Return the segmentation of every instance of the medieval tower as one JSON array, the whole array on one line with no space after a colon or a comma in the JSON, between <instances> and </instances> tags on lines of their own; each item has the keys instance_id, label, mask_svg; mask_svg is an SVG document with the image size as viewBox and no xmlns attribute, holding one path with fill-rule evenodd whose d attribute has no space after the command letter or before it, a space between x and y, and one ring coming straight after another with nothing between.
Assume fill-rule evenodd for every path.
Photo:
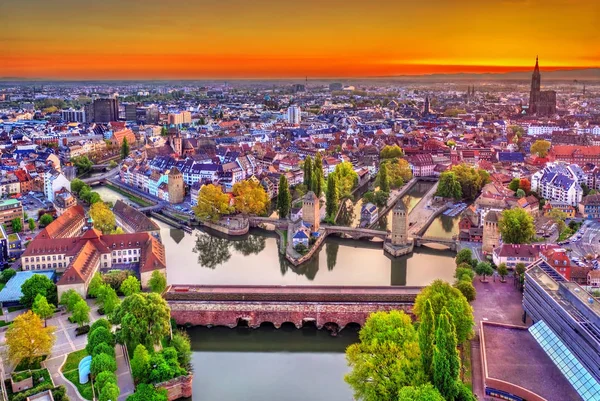
<instances>
[{"instance_id":1,"label":"medieval tower","mask_svg":"<svg viewBox=\"0 0 600 401\"><path fill-rule=\"evenodd\" d=\"M482 251L485 253L491 253L499 245L500 241L500 234L498 224L498 215L496 211L491 211L486 214L484 219L482 245Z\"/></svg>"},{"instance_id":2,"label":"medieval tower","mask_svg":"<svg viewBox=\"0 0 600 401\"><path fill-rule=\"evenodd\" d=\"M406 208L403 201L398 201L393 209L392 220L391 243L395 246L406 246L408 242L407 229L407 215Z\"/></svg>"},{"instance_id":3,"label":"medieval tower","mask_svg":"<svg viewBox=\"0 0 600 401\"><path fill-rule=\"evenodd\" d=\"M304 222L310 224L312 232L318 231L320 226L320 208L319 199L314 192L310 191L303 197L302 214L302 218Z\"/></svg>"},{"instance_id":4,"label":"medieval tower","mask_svg":"<svg viewBox=\"0 0 600 401\"><path fill-rule=\"evenodd\" d=\"M183 178L182 173L174 166L170 171L168 175L168 184L169 203L175 204L183 202L185 195L185 190Z\"/></svg>"},{"instance_id":5,"label":"medieval tower","mask_svg":"<svg viewBox=\"0 0 600 401\"><path fill-rule=\"evenodd\" d=\"M541 77L537 56L536 58L536 62L532 76L528 113L532 115L543 116L550 116L556 113L556 91L541 91Z\"/></svg>"},{"instance_id":6,"label":"medieval tower","mask_svg":"<svg viewBox=\"0 0 600 401\"><path fill-rule=\"evenodd\" d=\"M181 156L183 152L182 136L178 128L172 128L170 129L169 130L169 144L177 156Z\"/></svg>"}]
</instances>

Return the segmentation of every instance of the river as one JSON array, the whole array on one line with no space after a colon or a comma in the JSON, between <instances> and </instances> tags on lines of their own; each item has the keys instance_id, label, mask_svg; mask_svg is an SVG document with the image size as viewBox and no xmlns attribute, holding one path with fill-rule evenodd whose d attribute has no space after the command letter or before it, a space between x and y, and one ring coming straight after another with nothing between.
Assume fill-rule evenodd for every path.
<instances>
[{"instance_id":1,"label":"river","mask_svg":"<svg viewBox=\"0 0 600 401\"><path fill-rule=\"evenodd\" d=\"M298 267L291 266L279 253L275 233L253 228L247 236L232 238L196 230L191 235L158 221L166 251L168 284L341 285L394 285L425 286L435 279L452 280L454 269L453 252L422 247L407 257L391 259L384 255L381 242L361 241L329 237L318 253L308 262ZM188 329L192 342L194 372L194 400L237 400L260 401L321 399L331 401L352 401L352 391L342 378L348 370L344 355L345 348L357 340L357 329L344 329L335 339L326 332L313 329L294 329L285 326L278 330L268 326L253 330L240 328L232 329L222 327L208 328L199 327ZM107 188L96 187L104 200L113 202L124 197ZM427 187L419 187L410 197L409 209L427 192Z\"/></svg>"}]
</instances>

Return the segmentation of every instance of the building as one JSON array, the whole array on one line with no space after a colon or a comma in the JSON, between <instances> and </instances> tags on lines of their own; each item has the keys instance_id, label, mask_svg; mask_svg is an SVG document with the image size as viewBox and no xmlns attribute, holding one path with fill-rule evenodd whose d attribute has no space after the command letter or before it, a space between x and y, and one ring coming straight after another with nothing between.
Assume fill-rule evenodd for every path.
<instances>
[{"instance_id":1,"label":"building","mask_svg":"<svg viewBox=\"0 0 600 401\"><path fill-rule=\"evenodd\" d=\"M182 173L176 167L172 167L168 174L168 179L167 184L168 188L169 202L173 204L182 203L185 197L185 189L183 177Z\"/></svg>"},{"instance_id":2,"label":"building","mask_svg":"<svg viewBox=\"0 0 600 401\"><path fill-rule=\"evenodd\" d=\"M574 164L567 164L560 161L555 163L549 163L541 170L532 175L531 182L531 190L536 192L545 199L565 203L577 207L582 198L583 192L581 185L583 183L587 183L587 176L580 167Z\"/></svg>"},{"instance_id":3,"label":"building","mask_svg":"<svg viewBox=\"0 0 600 401\"><path fill-rule=\"evenodd\" d=\"M124 109L125 107L125 120L131 122L137 122L137 113L138 105L135 103L126 103Z\"/></svg>"},{"instance_id":4,"label":"building","mask_svg":"<svg viewBox=\"0 0 600 401\"><path fill-rule=\"evenodd\" d=\"M320 208L319 199L314 192L310 191L303 197L303 204L302 209L303 221L310 225L311 230L314 232L318 231L320 226Z\"/></svg>"},{"instance_id":5,"label":"building","mask_svg":"<svg viewBox=\"0 0 600 401\"><path fill-rule=\"evenodd\" d=\"M600 164L600 146L591 146L569 145L553 145L548 155L555 160L567 163L576 164L583 167L586 163Z\"/></svg>"},{"instance_id":6,"label":"building","mask_svg":"<svg viewBox=\"0 0 600 401\"><path fill-rule=\"evenodd\" d=\"M287 108L287 122L290 124L295 125L299 125L301 121L301 110L299 106L293 105Z\"/></svg>"},{"instance_id":7,"label":"building","mask_svg":"<svg viewBox=\"0 0 600 401\"><path fill-rule=\"evenodd\" d=\"M85 212L82 206L76 205L66 210L51 223L40 232L36 238L51 239L76 237L82 233L85 222Z\"/></svg>"},{"instance_id":8,"label":"building","mask_svg":"<svg viewBox=\"0 0 600 401\"><path fill-rule=\"evenodd\" d=\"M77 204L77 200L66 188L62 188L62 189L55 193L54 206L57 212L57 216L61 215L68 209Z\"/></svg>"},{"instance_id":9,"label":"building","mask_svg":"<svg viewBox=\"0 0 600 401\"><path fill-rule=\"evenodd\" d=\"M436 165L431 154L420 154L408 157L407 156L407 160L411 169L412 173L414 177L423 177L434 176L434 172Z\"/></svg>"},{"instance_id":10,"label":"building","mask_svg":"<svg viewBox=\"0 0 600 401\"><path fill-rule=\"evenodd\" d=\"M541 76L538 63L538 59L536 56L536 62L532 76L530 95L528 113L532 115L543 116L550 116L556 114L556 91L541 91Z\"/></svg>"},{"instance_id":11,"label":"building","mask_svg":"<svg viewBox=\"0 0 600 401\"><path fill-rule=\"evenodd\" d=\"M571 281L571 272L573 268L570 257L568 255L566 250L561 248L552 247L543 249L540 252L540 258L546 262L550 266L567 280Z\"/></svg>"},{"instance_id":12,"label":"building","mask_svg":"<svg viewBox=\"0 0 600 401\"><path fill-rule=\"evenodd\" d=\"M545 216L549 216L548 215L552 209L556 209L561 211L561 212L565 213L567 218L574 218L576 213L576 208L568 203L557 201L550 200L550 201L546 203L543 207L544 213Z\"/></svg>"},{"instance_id":13,"label":"building","mask_svg":"<svg viewBox=\"0 0 600 401\"><path fill-rule=\"evenodd\" d=\"M579 206L579 210L582 215L587 219L600 219L600 194L593 195L589 195L584 198L583 199Z\"/></svg>"},{"instance_id":14,"label":"building","mask_svg":"<svg viewBox=\"0 0 600 401\"><path fill-rule=\"evenodd\" d=\"M551 358L575 388L585 400L593 400L600 392L600 333L600 302L593 297L577 284L569 282L543 260L539 260L528 268L525 274L523 305L526 315L530 317L534 323L543 322L551 332L547 333L560 343L561 348L566 348L572 355L566 366L561 366L563 362L555 352ZM583 394L580 390L581 385L592 393ZM561 370L563 367L571 368L571 374Z\"/></svg>"},{"instance_id":15,"label":"building","mask_svg":"<svg viewBox=\"0 0 600 401\"><path fill-rule=\"evenodd\" d=\"M117 131L113 133L112 137L110 139L111 144L118 146L121 146L124 140L125 139L126 139L131 148L134 143L135 145L136 139L135 135L132 130L128 129L123 129Z\"/></svg>"},{"instance_id":16,"label":"building","mask_svg":"<svg viewBox=\"0 0 600 401\"><path fill-rule=\"evenodd\" d=\"M378 219L378 211L377 206L370 202L362 206L361 211L361 216L360 223L361 227L367 227L375 223Z\"/></svg>"},{"instance_id":17,"label":"building","mask_svg":"<svg viewBox=\"0 0 600 401\"><path fill-rule=\"evenodd\" d=\"M191 117L191 113L187 111L181 111L183 112L175 113L169 113L168 116L168 124L171 125L179 126L183 124L191 124L192 120Z\"/></svg>"},{"instance_id":18,"label":"building","mask_svg":"<svg viewBox=\"0 0 600 401\"><path fill-rule=\"evenodd\" d=\"M498 225L498 221L499 217L497 212L492 210L488 212L485 216L483 226L482 251L485 253L492 253L496 247L498 247L500 243L500 234Z\"/></svg>"},{"instance_id":19,"label":"building","mask_svg":"<svg viewBox=\"0 0 600 401\"><path fill-rule=\"evenodd\" d=\"M11 226L11 222L15 219L20 219L23 224L23 209L22 205L20 201L16 199L7 199L5 200L0 200L0 225L4 225L8 228L12 227Z\"/></svg>"},{"instance_id":20,"label":"building","mask_svg":"<svg viewBox=\"0 0 600 401\"><path fill-rule=\"evenodd\" d=\"M65 110L61 110L61 118L63 121L85 123L86 121L86 116L85 109L78 110L72 109L69 109Z\"/></svg>"},{"instance_id":21,"label":"building","mask_svg":"<svg viewBox=\"0 0 600 401\"><path fill-rule=\"evenodd\" d=\"M173 151L177 156L181 156L183 152L183 139L179 130L179 129L175 128L171 128L170 130L169 128L169 144L173 150Z\"/></svg>"},{"instance_id":22,"label":"building","mask_svg":"<svg viewBox=\"0 0 600 401\"><path fill-rule=\"evenodd\" d=\"M160 233L160 227L143 213L139 211L135 208L128 205L124 202L120 200L117 200L113 208L113 213L114 213L117 225L123 228L128 233L146 232L155 233Z\"/></svg>"},{"instance_id":23,"label":"building","mask_svg":"<svg viewBox=\"0 0 600 401\"><path fill-rule=\"evenodd\" d=\"M522 263L527 266L531 264L540 258L540 252L545 249L556 247L555 245L535 244L501 244L493 250L492 256L494 264L498 266L503 263L510 269L514 269L518 263Z\"/></svg>"},{"instance_id":24,"label":"building","mask_svg":"<svg viewBox=\"0 0 600 401\"><path fill-rule=\"evenodd\" d=\"M95 99L93 103L93 121L99 123L107 123L113 121L118 121L119 117L119 104L118 99L114 98L108 98L104 99Z\"/></svg>"},{"instance_id":25,"label":"building","mask_svg":"<svg viewBox=\"0 0 600 401\"><path fill-rule=\"evenodd\" d=\"M392 220L392 224L391 241L392 245L397 246L406 246L408 243L408 236L407 231L408 227L407 218L407 214L405 205L403 201L398 201L393 209Z\"/></svg>"},{"instance_id":26,"label":"building","mask_svg":"<svg viewBox=\"0 0 600 401\"><path fill-rule=\"evenodd\" d=\"M70 182L62 173L55 171L50 171L45 173L44 178L44 195L49 201L54 202L55 196L56 193L64 188L70 191Z\"/></svg>"}]
</instances>

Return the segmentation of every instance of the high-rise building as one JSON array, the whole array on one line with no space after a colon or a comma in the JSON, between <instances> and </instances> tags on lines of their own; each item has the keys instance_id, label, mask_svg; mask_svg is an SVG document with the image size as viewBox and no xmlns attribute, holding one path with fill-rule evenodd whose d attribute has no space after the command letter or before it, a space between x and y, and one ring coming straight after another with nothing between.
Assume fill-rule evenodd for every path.
<instances>
[{"instance_id":1,"label":"high-rise building","mask_svg":"<svg viewBox=\"0 0 600 401\"><path fill-rule=\"evenodd\" d=\"M549 116L556 113L556 91L541 91L541 76L538 63L538 59L536 56L536 62L532 76L528 113L532 115L543 116Z\"/></svg>"},{"instance_id":2,"label":"high-rise building","mask_svg":"<svg viewBox=\"0 0 600 401\"><path fill-rule=\"evenodd\" d=\"M103 99L98 99L94 100L93 105L93 122L107 123L113 121L118 121L119 117L119 104L118 99L114 98L107 98Z\"/></svg>"},{"instance_id":3,"label":"high-rise building","mask_svg":"<svg viewBox=\"0 0 600 401\"><path fill-rule=\"evenodd\" d=\"M299 125L301 121L301 108L295 105L293 105L287 108L287 123L295 125Z\"/></svg>"},{"instance_id":4,"label":"high-rise building","mask_svg":"<svg viewBox=\"0 0 600 401\"><path fill-rule=\"evenodd\" d=\"M179 113L169 113L168 116L168 124L173 125L191 124L191 113L188 111L183 111Z\"/></svg>"},{"instance_id":5,"label":"high-rise building","mask_svg":"<svg viewBox=\"0 0 600 401\"><path fill-rule=\"evenodd\" d=\"M138 105L135 103L128 103L126 104L125 105L125 120L131 122L136 122L138 121L137 114Z\"/></svg>"},{"instance_id":6,"label":"high-rise building","mask_svg":"<svg viewBox=\"0 0 600 401\"><path fill-rule=\"evenodd\" d=\"M72 122L78 122L83 123L87 121L86 118L86 113L85 109L77 110L72 109L68 109L66 110L61 110L61 118L63 121Z\"/></svg>"}]
</instances>

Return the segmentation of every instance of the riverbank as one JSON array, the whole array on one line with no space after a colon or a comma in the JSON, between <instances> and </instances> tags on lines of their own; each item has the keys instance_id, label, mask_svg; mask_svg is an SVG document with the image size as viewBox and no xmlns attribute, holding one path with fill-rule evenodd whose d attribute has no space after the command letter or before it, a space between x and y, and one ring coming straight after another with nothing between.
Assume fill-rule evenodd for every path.
<instances>
[{"instance_id":1,"label":"riverbank","mask_svg":"<svg viewBox=\"0 0 600 401\"><path fill-rule=\"evenodd\" d=\"M139 206L144 207L152 206L155 204L125 190L108 183L104 183L103 187L107 188L123 196L132 202Z\"/></svg>"}]
</instances>

